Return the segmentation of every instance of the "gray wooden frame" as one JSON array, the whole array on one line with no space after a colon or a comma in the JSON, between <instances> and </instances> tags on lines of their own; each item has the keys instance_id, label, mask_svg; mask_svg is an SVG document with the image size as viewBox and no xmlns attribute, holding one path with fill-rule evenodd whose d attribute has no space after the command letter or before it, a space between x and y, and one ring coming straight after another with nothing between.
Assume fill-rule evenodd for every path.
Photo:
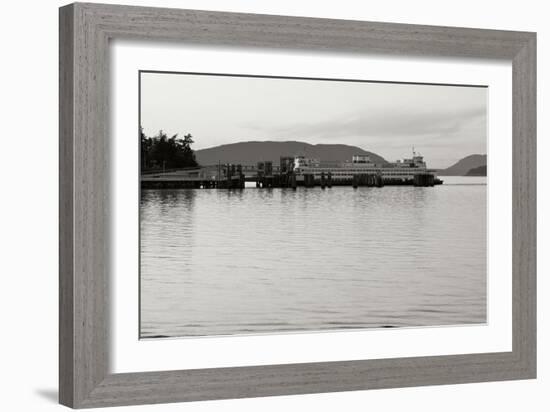
<instances>
[{"instance_id":1,"label":"gray wooden frame","mask_svg":"<svg viewBox=\"0 0 550 412\"><path fill-rule=\"evenodd\" d=\"M534 378L536 373L536 37L534 33L261 15L76 3L60 8L60 292L59 397L62 404L76 408L280 395ZM243 367L118 374L109 374L108 327L108 171L108 96L109 40L114 38L177 41L202 45L216 44L301 50L323 50L358 53L381 53L507 59L513 64L513 316L513 348L511 352Z\"/></svg>"}]
</instances>

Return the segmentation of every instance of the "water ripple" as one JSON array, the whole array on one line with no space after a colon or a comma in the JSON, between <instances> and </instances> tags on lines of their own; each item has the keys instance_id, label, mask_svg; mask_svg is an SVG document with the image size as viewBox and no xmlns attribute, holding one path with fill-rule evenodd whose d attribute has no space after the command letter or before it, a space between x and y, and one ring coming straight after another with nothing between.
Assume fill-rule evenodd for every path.
<instances>
[{"instance_id":1,"label":"water ripple","mask_svg":"<svg viewBox=\"0 0 550 412\"><path fill-rule=\"evenodd\" d=\"M286 189L230 191L220 190L143 190L141 200L141 337L163 337L262 333L379 327L428 326L464 323L485 323L486 316L486 186L471 178L453 178L445 185L433 188L398 187L368 188L334 187L328 190L299 188L295 191Z\"/></svg>"}]
</instances>

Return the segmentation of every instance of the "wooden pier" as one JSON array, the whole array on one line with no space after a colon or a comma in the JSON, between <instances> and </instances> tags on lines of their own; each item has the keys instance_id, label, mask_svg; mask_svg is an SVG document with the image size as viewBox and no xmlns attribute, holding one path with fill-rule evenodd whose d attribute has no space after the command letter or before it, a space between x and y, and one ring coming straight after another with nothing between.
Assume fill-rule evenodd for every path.
<instances>
[{"instance_id":1,"label":"wooden pier","mask_svg":"<svg viewBox=\"0 0 550 412\"><path fill-rule=\"evenodd\" d=\"M141 175L141 189L244 189L245 185L246 177L240 165L228 165L218 165L217 175L206 175L199 172L181 173L175 172Z\"/></svg>"}]
</instances>

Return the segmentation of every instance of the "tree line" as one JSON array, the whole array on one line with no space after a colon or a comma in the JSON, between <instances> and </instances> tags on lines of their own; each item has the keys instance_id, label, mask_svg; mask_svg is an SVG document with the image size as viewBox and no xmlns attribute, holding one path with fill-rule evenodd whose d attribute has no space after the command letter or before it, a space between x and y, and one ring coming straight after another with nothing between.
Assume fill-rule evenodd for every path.
<instances>
[{"instance_id":1,"label":"tree line","mask_svg":"<svg viewBox=\"0 0 550 412\"><path fill-rule=\"evenodd\" d=\"M178 133L170 137L161 129L157 135L150 137L146 136L142 128L140 128L141 152L141 170L144 171L169 169L193 167L197 167L198 163L196 160L194 152L191 147L194 142L191 134L187 134L182 138L178 138Z\"/></svg>"}]
</instances>

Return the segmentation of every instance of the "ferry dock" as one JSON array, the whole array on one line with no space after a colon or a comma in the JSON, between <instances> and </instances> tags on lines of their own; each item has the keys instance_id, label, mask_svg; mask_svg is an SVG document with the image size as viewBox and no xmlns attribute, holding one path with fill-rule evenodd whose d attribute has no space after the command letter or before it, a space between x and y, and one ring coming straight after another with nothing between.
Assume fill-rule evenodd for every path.
<instances>
[{"instance_id":1,"label":"ferry dock","mask_svg":"<svg viewBox=\"0 0 550 412\"><path fill-rule=\"evenodd\" d=\"M308 159L303 156L289 157L281 157L278 165L273 165L273 161L259 161L254 165L230 164L222 164L159 172L142 173L140 180L142 189L244 189L247 182L253 182L255 188L293 188L302 187L311 188L315 187L330 188L334 186L371 187L381 187L391 185L430 187L444 183L436 175L434 170L427 169L422 157L413 153L413 158L392 163L378 164L371 163L369 156L353 156L351 161L338 164L327 164L315 159Z\"/></svg>"}]
</instances>

